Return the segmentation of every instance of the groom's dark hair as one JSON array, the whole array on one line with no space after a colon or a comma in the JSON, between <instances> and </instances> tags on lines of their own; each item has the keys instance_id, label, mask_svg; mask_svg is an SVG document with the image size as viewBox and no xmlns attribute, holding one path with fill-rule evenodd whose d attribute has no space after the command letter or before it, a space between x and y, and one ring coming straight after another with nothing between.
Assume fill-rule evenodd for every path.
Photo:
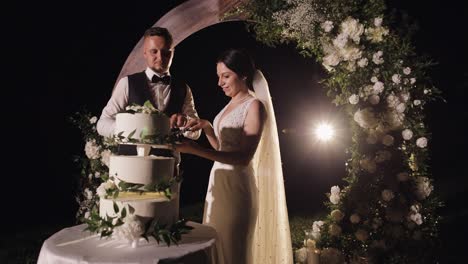
<instances>
[{"instance_id":1,"label":"groom's dark hair","mask_svg":"<svg viewBox=\"0 0 468 264\"><path fill-rule=\"evenodd\" d=\"M246 77L246 82L249 88L253 90L252 82L256 69L253 61L249 54L243 50L235 49L229 49L220 54L217 60L217 63L222 62L230 69L238 75L242 77Z\"/></svg>"},{"instance_id":2,"label":"groom's dark hair","mask_svg":"<svg viewBox=\"0 0 468 264\"><path fill-rule=\"evenodd\" d=\"M167 28L159 27L154 27L147 29L144 34L144 38L152 36L156 36L163 37L169 45L170 46L172 46L173 40L173 38L171 34L168 30Z\"/></svg>"}]
</instances>

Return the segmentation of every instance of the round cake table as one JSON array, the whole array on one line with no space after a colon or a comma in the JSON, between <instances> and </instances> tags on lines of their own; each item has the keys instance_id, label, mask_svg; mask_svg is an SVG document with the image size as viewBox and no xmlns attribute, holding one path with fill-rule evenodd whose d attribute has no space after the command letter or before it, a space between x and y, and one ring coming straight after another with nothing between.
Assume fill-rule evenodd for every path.
<instances>
[{"instance_id":1,"label":"round cake table","mask_svg":"<svg viewBox=\"0 0 468 264\"><path fill-rule=\"evenodd\" d=\"M170 248L164 243L157 244L154 238L150 238L149 243L142 238L136 248L132 248L130 244L115 240L106 238L100 239L99 235L84 231L86 225L79 225L64 229L54 234L43 243L38 260L38 264L82 264L86 263L101 264L119 263L146 264L176 264L205 263L214 264L223 263L223 258L220 244L216 237L216 231L211 227L193 222L187 223L194 228L189 233L182 236L182 240L176 245L171 244Z\"/></svg>"}]
</instances>

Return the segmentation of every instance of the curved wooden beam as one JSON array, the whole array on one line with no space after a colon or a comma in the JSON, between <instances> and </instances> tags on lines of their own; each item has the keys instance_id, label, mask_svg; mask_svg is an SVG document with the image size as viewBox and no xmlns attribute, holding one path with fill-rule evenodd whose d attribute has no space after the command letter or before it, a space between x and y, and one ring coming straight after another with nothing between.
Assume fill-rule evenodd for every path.
<instances>
[{"instance_id":1,"label":"curved wooden beam","mask_svg":"<svg viewBox=\"0 0 468 264\"><path fill-rule=\"evenodd\" d=\"M192 34L204 28L221 22L223 15L231 10L242 2L241 0L189 0L176 7L170 11L155 23L154 26L166 27L173 35L175 46ZM143 56L143 36L136 45L128 57L117 79L117 81L124 76L144 70L146 66ZM241 17L231 17L230 20L241 20Z\"/></svg>"}]
</instances>

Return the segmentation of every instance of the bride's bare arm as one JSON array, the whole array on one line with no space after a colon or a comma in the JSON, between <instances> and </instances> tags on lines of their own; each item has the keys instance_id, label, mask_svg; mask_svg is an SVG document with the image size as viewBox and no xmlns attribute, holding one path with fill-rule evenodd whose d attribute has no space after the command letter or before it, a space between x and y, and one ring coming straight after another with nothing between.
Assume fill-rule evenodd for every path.
<instances>
[{"instance_id":1,"label":"bride's bare arm","mask_svg":"<svg viewBox=\"0 0 468 264\"><path fill-rule=\"evenodd\" d=\"M215 149L219 149L219 144L214 132L214 130L212 124L208 121L204 119L190 119L184 128L194 131L201 129L202 129L206 136L211 146Z\"/></svg>"},{"instance_id":2,"label":"bride's bare arm","mask_svg":"<svg viewBox=\"0 0 468 264\"><path fill-rule=\"evenodd\" d=\"M265 116L265 111L263 105L258 100L254 100L249 107L244 124L243 130L245 135L240 142L241 146L239 151L227 152L229 151L220 151L213 149L207 149L191 141L188 141L176 146L176 150L185 153L197 155L204 158L228 164L239 165L246 165L250 162L254 155L262 133ZM211 125L211 132L213 129Z\"/></svg>"}]
</instances>

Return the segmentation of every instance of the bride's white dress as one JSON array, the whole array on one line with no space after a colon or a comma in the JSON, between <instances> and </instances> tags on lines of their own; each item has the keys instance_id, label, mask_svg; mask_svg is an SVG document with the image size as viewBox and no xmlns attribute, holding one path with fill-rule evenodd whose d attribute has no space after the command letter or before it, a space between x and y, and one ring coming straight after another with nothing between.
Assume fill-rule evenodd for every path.
<instances>
[{"instance_id":1,"label":"bride's white dress","mask_svg":"<svg viewBox=\"0 0 468 264\"><path fill-rule=\"evenodd\" d=\"M252 255L251 249L257 216L258 208L257 189L254 174L254 170L251 161L248 166L235 165L231 165L218 162L214 162L210 175L205 204L203 223L214 227L218 233L224 256L225 264L244 263L251 263ZM239 149L241 140L244 135L243 128L247 111L250 105L256 99L251 97L228 113L223 116L224 113L229 104L217 115L213 122L214 130L220 146L219 151L235 151Z\"/></svg>"}]
</instances>

